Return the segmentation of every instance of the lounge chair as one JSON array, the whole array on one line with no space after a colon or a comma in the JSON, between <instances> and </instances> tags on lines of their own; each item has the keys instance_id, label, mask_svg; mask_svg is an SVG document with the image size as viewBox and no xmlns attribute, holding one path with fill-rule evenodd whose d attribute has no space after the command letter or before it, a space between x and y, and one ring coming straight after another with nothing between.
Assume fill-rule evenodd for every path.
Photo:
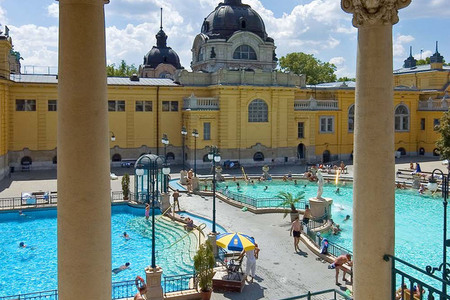
<instances>
[{"instance_id":1,"label":"lounge chair","mask_svg":"<svg viewBox=\"0 0 450 300\"><path fill-rule=\"evenodd\" d=\"M243 257L239 258L241 259L231 259L228 264L227 267L227 275L228 280L241 280L240 273L242 273L242 265Z\"/></svg>"}]
</instances>

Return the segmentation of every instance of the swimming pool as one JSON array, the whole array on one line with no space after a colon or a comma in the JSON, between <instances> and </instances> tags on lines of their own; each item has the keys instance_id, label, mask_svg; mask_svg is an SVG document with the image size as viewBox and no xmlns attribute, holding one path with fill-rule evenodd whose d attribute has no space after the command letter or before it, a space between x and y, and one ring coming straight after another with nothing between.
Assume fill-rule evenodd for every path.
<instances>
[{"instance_id":1,"label":"swimming pool","mask_svg":"<svg viewBox=\"0 0 450 300\"><path fill-rule=\"evenodd\" d=\"M20 216L18 212L10 212L0 213L0 260L3 266L0 270L0 296L13 295L57 289L57 228L56 209L44 209L40 210L25 211L25 216ZM112 210L112 238L112 269L130 261L131 268L116 274L111 273L113 282L132 280L138 275L145 278L144 268L151 264L151 222L145 220L143 208L136 208L126 205L113 205ZM192 258L196 251L197 239L194 234L190 234L179 242L174 244L187 233L182 226L161 217L156 224L156 263L164 269L164 276L193 273L193 263ZM125 230L131 238L127 241L121 236ZM23 241L28 248L19 248L18 244Z\"/></svg>"},{"instance_id":2,"label":"swimming pool","mask_svg":"<svg viewBox=\"0 0 450 300\"><path fill-rule=\"evenodd\" d=\"M428 265L439 266L442 261L442 251L443 213L442 198L438 195L419 195L416 190L396 190L395 213L395 255L423 269ZM323 197L333 198L332 217L335 222L341 226L342 232L337 235L324 235L331 241L351 251L353 250L353 226L352 222L353 216L353 188L352 184L339 184L339 193L336 193L336 185L329 183L324 185ZM227 185L230 192L242 194L255 198L262 198L266 199L275 198L281 190L295 195L299 192L305 192L305 201L312 197L317 196L317 184L302 180L297 180L297 185L292 181L284 182L280 180L273 181L257 183L250 185L240 182L240 189L238 190L235 182L228 182L220 183L219 187L223 188ZM350 220L344 221L345 215L350 215ZM264 202L258 204L264 205Z\"/></svg>"}]
</instances>

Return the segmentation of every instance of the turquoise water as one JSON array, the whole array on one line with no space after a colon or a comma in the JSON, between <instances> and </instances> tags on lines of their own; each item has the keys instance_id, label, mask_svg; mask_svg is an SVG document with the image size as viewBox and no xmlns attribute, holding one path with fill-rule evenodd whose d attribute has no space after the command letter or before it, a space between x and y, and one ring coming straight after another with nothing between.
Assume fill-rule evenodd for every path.
<instances>
[{"instance_id":1,"label":"turquoise water","mask_svg":"<svg viewBox=\"0 0 450 300\"><path fill-rule=\"evenodd\" d=\"M416 190L396 190L395 213L396 222L395 231L395 252L396 256L413 264L423 269L428 265L438 266L442 263L443 223L443 205L441 195L419 195ZM332 181L324 185L323 197L333 198L332 217L335 222L341 226L342 232L337 235L326 235L329 240L351 251L353 250L352 234L353 230L352 224L353 214L352 200L353 196L353 188L351 184L344 185L339 184L340 193L336 193L336 186ZM311 183L299 179L296 186L293 181L284 182L280 181L264 182L248 185L241 181L240 184L241 188L237 190L235 182L220 183L219 187L223 188L228 185L228 189L233 192L257 198L275 198L281 190L295 194L304 190L306 200L317 195L317 183ZM350 220L343 221L346 215L350 215ZM267 184L267 190L263 190Z\"/></svg>"},{"instance_id":2,"label":"turquoise water","mask_svg":"<svg viewBox=\"0 0 450 300\"><path fill-rule=\"evenodd\" d=\"M25 216L21 216L17 212L0 213L0 261L4 267L0 268L0 296L13 295L57 289L57 231L56 208L43 210L25 211ZM144 268L151 264L151 222L145 220L144 209L135 208L125 205L112 206L112 270L127 262L131 262L131 268L116 274L111 273L113 282L132 280L138 275L145 278ZM192 257L195 253L195 248L197 241L193 234L170 247L176 241L187 233L182 226L162 218L156 223L156 263L164 269L164 276L193 273L193 264ZM127 241L121 237L125 230L131 238ZM24 242L28 248L19 248L19 242Z\"/></svg>"}]
</instances>

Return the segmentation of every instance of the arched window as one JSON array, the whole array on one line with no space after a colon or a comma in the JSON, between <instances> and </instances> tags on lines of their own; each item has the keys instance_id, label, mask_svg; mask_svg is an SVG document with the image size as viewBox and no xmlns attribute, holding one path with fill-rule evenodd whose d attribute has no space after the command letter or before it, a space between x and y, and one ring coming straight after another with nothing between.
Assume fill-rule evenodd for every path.
<instances>
[{"instance_id":1,"label":"arched window","mask_svg":"<svg viewBox=\"0 0 450 300\"><path fill-rule=\"evenodd\" d=\"M32 164L32 160L31 157L27 156L24 156L21 160L21 165L30 165Z\"/></svg>"},{"instance_id":2,"label":"arched window","mask_svg":"<svg viewBox=\"0 0 450 300\"><path fill-rule=\"evenodd\" d=\"M201 47L198 52L198 61L203 61L204 59L204 55L205 49L202 47Z\"/></svg>"},{"instance_id":3,"label":"arched window","mask_svg":"<svg viewBox=\"0 0 450 300\"><path fill-rule=\"evenodd\" d=\"M398 131L408 131L409 129L409 113L408 108L404 105L400 104L402 105L398 105L395 111L395 130Z\"/></svg>"},{"instance_id":4,"label":"arched window","mask_svg":"<svg viewBox=\"0 0 450 300\"><path fill-rule=\"evenodd\" d=\"M246 19L241 17L240 20L240 25L241 29L246 29Z\"/></svg>"},{"instance_id":5,"label":"arched window","mask_svg":"<svg viewBox=\"0 0 450 300\"><path fill-rule=\"evenodd\" d=\"M355 106L353 105L351 105L348 111L348 132L353 132L354 130L354 122Z\"/></svg>"},{"instance_id":6,"label":"arched window","mask_svg":"<svg viewBox=\"0 0 450 300\"><path fill-rule=\"evenodd\" d=\"M248 110L248 122L268 122L268 107L265 101L260 99L257 99L252 101L249 105Z\"/></svg>"},{"instance_id":7,"label":"arched window","mask_svg":"<svg viewBox=\"0 0 450 300\"><path fill-rule=\"evenodd\" d=\"M323 163L327 163L330 162L331 158L331 154L329 150L325 150L323 153Z\"/></svg>"},{"instance_id":8,"label":"arched window","mask_svg":"<svg viewBox=\"0 0 450 300\"><path fill-rule=\"evenodd\" d=\"M233 59L251 60L255 60L257 59L255 50L250 46L246 45L242 45L238 47L237 47L233 55Z\"/></svg>"},{"instance_id":9,"label":"arched window","mask_svg":"<svg viewBox=\"0 0 450 300\"><path fill-rule=\"evenodd\" d=\"M406 155L406 150L402 147L401 147L396 150L400 152L402 156Z\"/></svg>"},{"instance_id":10,"label":"arched window","mask_svg":"<svg viewBox=\"0 0 450 300\"><path fill-rule=\"evenodd\" d=\"M256 152L253 157L253 160L256 161L264 161L264 154L261 152Z\"/></svg>"},{"instance_id":11,"label":"arched window","mask_svg":"<svg viewBox=\"0 0 450 300\"><path fill-rule=\"evenodd\" d=\"M121 155L117 153L112 156L112 161L115 162L123 160L121 159Z\"/></svg>"},{"instance_id":12,"label":"arched window","mask_svg":"<svg viewBox=\"0 0 450 300\"><path fill-rule=\"evenodd\" d=\"M169 160L175 160L175 156L173 152L168 152L166 156L166 159Z\"/></svg>"}]
</instances>

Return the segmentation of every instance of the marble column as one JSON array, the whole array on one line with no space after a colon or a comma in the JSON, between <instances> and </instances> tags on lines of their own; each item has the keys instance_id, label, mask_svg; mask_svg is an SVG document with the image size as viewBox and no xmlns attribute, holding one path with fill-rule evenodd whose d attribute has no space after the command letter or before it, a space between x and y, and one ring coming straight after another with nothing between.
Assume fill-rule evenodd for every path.
<instances>
[{"instance_id":1,"label":"marble column","mask_svg":"<svg viewBox=\"0 0 450 300\"><path fill-rule=\"evenodd\" d=\"M393 77L392 25L398 22L398 9L408 6L411 0L341 0L341 6L344 11L353 14L353 26L358 27L355 118L354 143L354 196L353 203L354 215L353 219L354 281L354 299L391 299L391 263L383 260L383 254L394 254L395 232L395 191L394 130Z\"/></svg>"},{"instance_id":2,"label":"marble column","mask_svg":"<svg viewBox=\"0 0 450 300\"><path fill-rule=\"evenodd\" d=\"M75 299L111 299L111 217L109 163L109 139L107 101L104 5L108 1L90 0L59 0L59 53L58 96L58 133L57 138L58 170L58 291L60 300Z\"/></svg>"}]
</instances>

